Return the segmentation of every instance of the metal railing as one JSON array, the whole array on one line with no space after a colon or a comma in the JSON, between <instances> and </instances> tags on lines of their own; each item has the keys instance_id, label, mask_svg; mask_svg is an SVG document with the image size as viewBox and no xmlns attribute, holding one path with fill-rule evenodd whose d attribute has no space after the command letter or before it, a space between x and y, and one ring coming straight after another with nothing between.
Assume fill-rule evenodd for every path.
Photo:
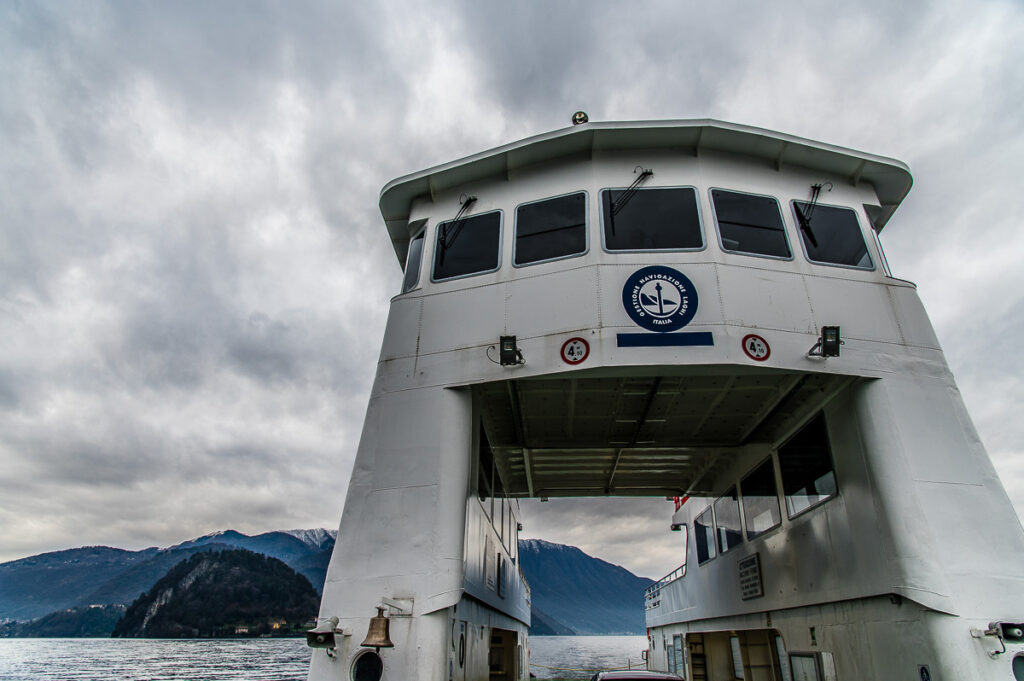
<instances>
[{"instance_id":1,"label":"metal railing","mask_svg":"<svg viewBox=\"0 0 1024 681\"><path fill-rule=\"evenodd\" d=\"M670 573L653 584L645 590L645 610L648 610L659 607L661 602L660 597L661 589L684 576L686 572L686 564L684 563Z\"/></svg>"}]
</instances>

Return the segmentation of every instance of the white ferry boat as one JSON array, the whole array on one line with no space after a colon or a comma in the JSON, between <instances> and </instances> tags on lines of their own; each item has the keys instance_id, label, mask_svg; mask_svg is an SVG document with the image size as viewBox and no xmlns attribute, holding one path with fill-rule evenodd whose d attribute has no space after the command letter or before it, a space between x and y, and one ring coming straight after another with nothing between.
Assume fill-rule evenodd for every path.
<instances>
[{"instance_id":1,"label":"white ferry boat","mask_svg":"<svg viewBox=\"0 0 1024 681\"><path fill-rule=\"evenodd\" d=\"M681 566L647 591L648 667L688 679L806 681L1024 679L1024 532L970 420L914 285L891 275L877 237L912 187L911 174L902 162L770 131L711 120L589 123L578 113L574 125L397 179L383 189L379 204L405 278L394 298L321 607L309 679L468 681L529 678L530 592L518 565L519 498L641 496L675 498ZM651 534L670 531L665 527L636 527L638 551Z\"/></svg>"}]
</instances>

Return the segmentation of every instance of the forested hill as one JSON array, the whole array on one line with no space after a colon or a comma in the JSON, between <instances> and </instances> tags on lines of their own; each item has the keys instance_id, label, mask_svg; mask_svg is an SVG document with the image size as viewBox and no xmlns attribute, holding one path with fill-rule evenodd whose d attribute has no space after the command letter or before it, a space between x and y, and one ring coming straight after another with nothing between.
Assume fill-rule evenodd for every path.
<instances>
[{"instance_id":1,"label":"forested hill","mask_svg":"<svg viewBox=\"0 0 1024 681\"><path fill-rule=\"evenodd\" d=\"M136 551L99 546L91 546L41 554L0 564L0 624L7 619L26 621L59 611L94 605L113 604L128 604L142 592L148 590L175 565L194 554L211 550L244 549L280 559L308 578L317 590L322 586L337 533L321 529L268 532L252 536L229 530L213 533L163 549L154 547Z\"/></svg>"},{"instance_id":2,"label":"forested hill","mask_svg":"<svg viewBox=\"0 0 1024 681\"><path fill-rule=\"evenodd\" d=\"M124 616L114 627L112 637L141 638L216 637L238 635L283 635L302 631L316 616L319 606L319 596L309 581L280 560L244 550L227 550L198 553L177 564L149 590L129 606Z\"/></svg>"}]
</instances>

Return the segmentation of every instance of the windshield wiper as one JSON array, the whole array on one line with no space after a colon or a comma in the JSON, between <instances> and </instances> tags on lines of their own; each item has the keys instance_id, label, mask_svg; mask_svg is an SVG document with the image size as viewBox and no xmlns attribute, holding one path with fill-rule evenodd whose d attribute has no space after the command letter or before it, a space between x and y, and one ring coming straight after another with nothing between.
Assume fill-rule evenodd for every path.
<instances>
[{"instance_id":1,"label":"windshield wiper","mask_svg":"<svg viewBox=\"0 0 1024 681\"><path fill-rule=\"evenodd\" d=\"M653 171L649 169L643 169L640 165L634 169L634 173L640 171L638 176L629 187L620 194L617 199L612 201L612 216L617 215L636 194L641 184L649 178L653 176Z\"/></svg>"},{"instance_id":2,"label":"windshield wiper","mask_svg":"<svg viewBox=\"0 0 1024 681\"><path fill-rule=\"evenodd\" d=\"M443 224L439 241L439 264L443 267L445 252L453 246L468 219L468 214L469 208L476 202L477 197L464 195L461 199L461 206L455 217L450 221Z\"/></svg>"},{"instance_id":3,"label":"windshield wiper","mask_svg":"<svg viewBox=\"0 0 1024 681\"><path fill-rule=\"evenodd\" d=\"M811 199L807 206L806 215L796 204L796 210L801 229L815 248L818 248L818 243L812 230L811 225L811 221L814 210L817 204L820 193L823 187L827 186L827 191L831 191L833 187L832 182L825 182L811 185Z\"/></svg>"},{"instance_id":4,"label":"windshield wiper","mask_svg":"<svg viewBox=\"0 0 1024 681\"><path fill-rule=\"evenodd\" d=\"M812 230L809 217L805 216L799 205L794 202L800 228L808 240L814 248L818 248L818 243Z\"/></svg>"},{"instance_id":5,"label":"windshield wiper","mask_svg":"<svg viewBox=\"0 0 1024 681\"><path fill-rule=\"evenodd\" d=\"M615 234L614 218L638 192L640 185L654 175L652 169L645 169L638 165L634 170L634 173L640 172L638 176L629 187L622 192L617 198L611 200L611 209L609 218L611 234Z\"/></svg>"}]
</instances>

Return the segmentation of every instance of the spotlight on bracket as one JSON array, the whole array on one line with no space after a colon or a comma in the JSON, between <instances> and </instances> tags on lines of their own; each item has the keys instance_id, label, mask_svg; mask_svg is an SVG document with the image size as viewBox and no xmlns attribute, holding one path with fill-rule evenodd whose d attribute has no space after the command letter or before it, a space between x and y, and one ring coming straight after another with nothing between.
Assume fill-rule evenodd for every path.
<instances>
[{"instance_id":1,"label":"spotlight on bracket","mask_svg":"<svg viewBox=\"0 0 1024 681\"><path fill-rule=\"evenodd\" d=\"M499 362L501 366L513 366L525 363L522 353L517 346L516 336L501 336L499 342Z\"/></svg>"},{"instance_id":2,"label":"spotlight on bracket","mask_svg":"<svg viewBox=\"0 0 1024 681\"><path fill-rule=\"evenodd\" d=\"M840 356L840 346L845 344L841 338L839 326L822 326L821 333L814 346L807 353L807 357L819 357L824 358Z\"/></svg>"},{"instance_id":3,"label":"spotlight on bracket","mask_svg":"<svg viewBox=\"0 0 1024 681\"><path fill-rule=\"evenodd\" d=\"M572 125L578 125L587 123L589 119L588 115L583 111L578 111L573 114L572 119Z\"/></svg>"},{"instance_id":4,"label":"spotlight on bracket","mask_svg":"<svg viewBox=\"0 0 1024 681\"><path fill-rule=\"evenodd\" d=\"M674 523L670 525L671 532L672 531L681 531L683 525L678 523Z\"/></svg>"}]
</instances>

